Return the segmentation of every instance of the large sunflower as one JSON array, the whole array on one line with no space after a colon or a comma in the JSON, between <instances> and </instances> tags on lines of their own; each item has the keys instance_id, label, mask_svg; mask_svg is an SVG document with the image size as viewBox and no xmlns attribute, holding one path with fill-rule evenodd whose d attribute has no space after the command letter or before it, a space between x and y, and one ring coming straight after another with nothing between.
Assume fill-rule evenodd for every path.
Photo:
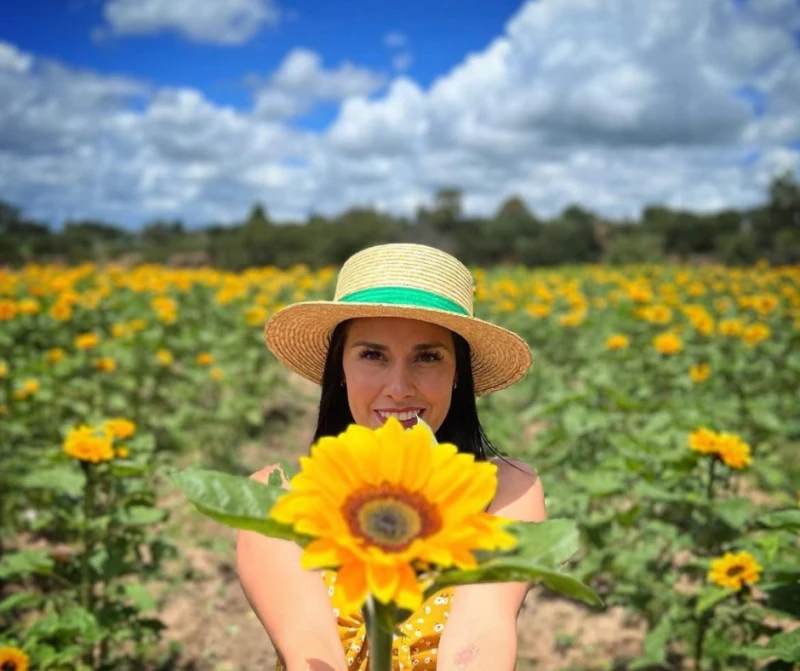
<instances>
[{"instance_id":1,"label":"large sunflower","mask_svg":"<svg viewBox=\"0 0 800 671\"><path fill-rule=\"evenodd\" d=\"M337 569L337 605L349 612L358 612L370 592L382 603L393 601L402 608L414 610L421 604L425 584L418 576L425 566L472 568L478 564L471 551L512 548L516 543L515 537L501 528L510 521L484 512L496 491L496 464L475 461L473 455L459 453L453 444L437 444L428 427L419 424L405 431L398 420L391 418L377 431L353 424L337 437L325 437L312 447L311 456L300 458L301 472L291 480L291 491L283 495L270 511L271 517L315 538L303 551L302 564L305 569Z\"/></svg>"},{"instance_id":2,"label":"large sunflower","mask_svg":"<svg viewBox=\"0 0 800 671\"><path fill-rule=\"evenodd\" d=\"M0 671L26 671L29 667L29 657L23 650L13 647L0 647Z\"/></svg>"}]
</instances>

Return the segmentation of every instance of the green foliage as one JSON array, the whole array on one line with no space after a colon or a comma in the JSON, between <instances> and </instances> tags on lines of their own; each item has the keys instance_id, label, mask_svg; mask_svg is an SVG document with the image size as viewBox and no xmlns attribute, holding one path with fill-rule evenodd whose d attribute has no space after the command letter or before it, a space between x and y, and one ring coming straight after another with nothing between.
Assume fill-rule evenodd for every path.
<instances>
[{"instance_id":1,"label":"green foliage","mask_svg":"<svg viewBox=\"0 0 800 671\"><path fill-rule=\"evenodd\" d=\"M394 241L423 243L452 252L469 265L521 264L533 267L604 261L614 264L658 262L664 258L712 258L729 264L748 265L763 257L778 265L800 262L800 183L789 172L772 180L764 205L743 211L729 210L711 214L701 214L654 206L645 207L638 221L602 222L597 216L574 205L548 221L538 219L518 196L509 197L492 217L465 217L461 190L445 186L434 194L432 207L421 207L411 220L388 215L360 204L330 219L313 214L306 222L273 222L263 204L255 204L245 221L188 230L180 220L147 222L138 232L125 231L103 221L68 221L58 233L40 223L26 219L20 209L0 200L0 263L19 265L33 260L102 261L121 258L183 266L211 265L237 271L250 267L308 265L315 268L340 264L363 247Z\"/></svg>"}]
</instances>

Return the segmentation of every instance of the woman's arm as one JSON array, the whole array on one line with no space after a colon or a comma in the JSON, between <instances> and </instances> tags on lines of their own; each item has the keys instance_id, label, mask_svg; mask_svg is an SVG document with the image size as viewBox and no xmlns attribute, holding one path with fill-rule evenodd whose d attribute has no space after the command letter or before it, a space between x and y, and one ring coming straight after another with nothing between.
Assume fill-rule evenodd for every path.
<instances>
[{"instance_id":1,"label":"woman's arm","mask_svg":"<svg viewBox=\"0 0 800 671\"><path fill-rule=\"evenodd\" d=\"M321 573L302 569L300 561L302 549L292 541L270 538L254 532L239 531L237 535L237 570L245 596L259 619L288 671L346 671L346 662L331 605ZM266 484L270 473L278 467L271 465L250 477ZM284 487L289 487L284 477Z\"/></svg>"},{"instance_id":2,"label":"woman's arm","mask_svg":"<svg viewBox=\"0 0 800 671\"><path fill-rule=\"evenodd\" d=\"M437 671L513 671L516 663L517 646L516 619L531 583L521 582L460 585L455 588L450 614L439 644ZM528 465L518 461L521 470L515 469L502 462L498 463L498 483L496 495L488 510L492 514L515 520L538 522L546 519L545 498L540 478Z\"/></svg>"}]
</instances>

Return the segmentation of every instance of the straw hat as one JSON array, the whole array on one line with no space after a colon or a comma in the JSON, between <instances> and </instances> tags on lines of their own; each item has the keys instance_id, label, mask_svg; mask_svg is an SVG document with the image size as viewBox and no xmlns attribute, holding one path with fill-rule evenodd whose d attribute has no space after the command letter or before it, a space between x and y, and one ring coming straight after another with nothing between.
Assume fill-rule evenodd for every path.
<instances>
[{"instance_id":1,"label":"straw hat","mask_svg":"<svg viewBox=\"0 0 800 671\"><path fill-rule=\"evenodd\" d=\"M297 303L283 308L270 318L263 330L266 344L277 358L290 369L310 380L321 384L331 333L337 324L350 318L369 317L402 317L433 323L454 331L464 337L471 346L475 394L482 395L507 387L521 379L529 369L532 359L530 348L517 334L473 316L473 279L468 269L454 257L437 249L417 244L397 243L370 247L355 254L346 261L339 274L333 301L314 301Z\"/></svg>"}]
</instances>

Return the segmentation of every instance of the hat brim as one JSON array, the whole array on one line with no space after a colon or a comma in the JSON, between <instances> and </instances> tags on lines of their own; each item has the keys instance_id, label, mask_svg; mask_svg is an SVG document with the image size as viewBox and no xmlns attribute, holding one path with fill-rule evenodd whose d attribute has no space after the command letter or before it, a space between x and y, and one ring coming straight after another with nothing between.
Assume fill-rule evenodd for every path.
<instances>
[{"instance_id":1,"label":"hat brim","mask_svg":"<svg viewBox=\"0 0 800 671\"><path fill-rule=\"evenodd\" d=\"M309 380L321 385L331 334L336 325L347 319L369 317L393 317L414 319L439 325L460 334L470 344L475 394L481 396L508 387L523 378L532 364L531 349L520 336L499 326L476 318L454 314L440 310L389 304L344 303L332 301L309 301L284 307L270 318L264 328L265 343L275 356L288 368Z\"/></svg>"}]
</instances>

